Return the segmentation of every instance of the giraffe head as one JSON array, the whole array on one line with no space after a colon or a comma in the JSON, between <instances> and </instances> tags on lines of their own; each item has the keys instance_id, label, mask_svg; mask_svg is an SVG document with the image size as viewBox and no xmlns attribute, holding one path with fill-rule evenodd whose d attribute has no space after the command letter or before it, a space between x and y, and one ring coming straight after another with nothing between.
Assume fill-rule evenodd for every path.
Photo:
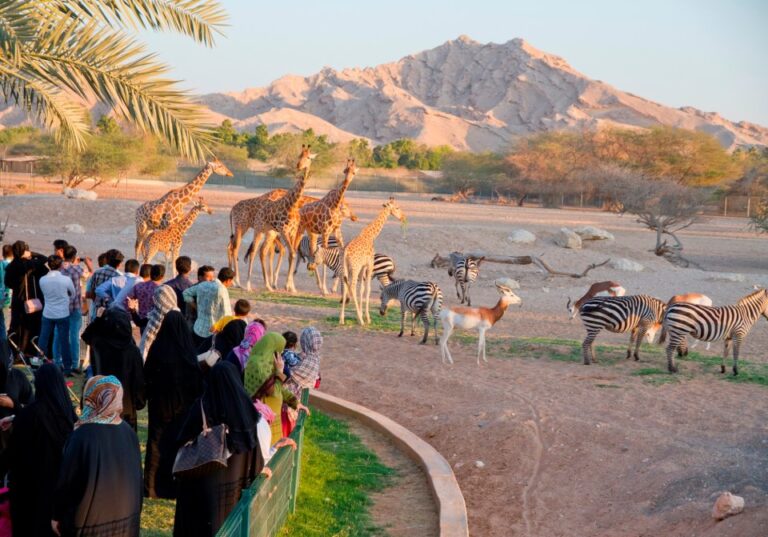
<instances>
[{"instance_id":1,"label":"giraffe head","mask_svg":"<svg viewBox=\"0 0 768 537\"><path fill-rule=\"evenodd\" d=\"M311 145L306 145L302 144L302 149L297 164L297 171L302 171L306 170L310 167L312 160L318 155L315 153L310 153Z\"/></svg>"},{"instance_id":2,"label":"giraffe head","mask_svg":"<svg viewBox=\"0 0 768 537\"><path fill-rule=\"evenodd\" d=\"M194 209L197 209L202 212L205 212L210 215L213 211L210 208L205 201L203 197L198 197L198 198L194 205L193 206Z\"/></svg>"},{"instance_id":3,"label":"giraffe head","mask_svg":"<svg viewBox=\"0 0 768 537\"><path fill-rule=\"evenodd\" d=\"M389 213L390 214L401 221L402 223L406 223L406 218L404 214L399 207L395 203L394 197L390 197L388 201L382 205L384 208L388 209Z\"/></svg>"},{"instance_id":4,"label":"giraffe head","mask_svg":"<svg viewBox=\"0 0 768 537\"><path fill-rule=\"evenodd\" d=\"M347 159L346 166L343 172L345 176L349 176L353 177L355 176L357 172L357 168L355 163L355 159Z\"/></svg>"},{"instance_id":5,"label":"giraffe head","mask_svg":"<svg viewBox=\"0 0 768 537\"><path fill-rule=\"evenodd\" d=\"M214 160L208 162L208 164L214 173L224 176L231 177L234 175L219 159L215 158Z\"/></svg>"}]
</instances>

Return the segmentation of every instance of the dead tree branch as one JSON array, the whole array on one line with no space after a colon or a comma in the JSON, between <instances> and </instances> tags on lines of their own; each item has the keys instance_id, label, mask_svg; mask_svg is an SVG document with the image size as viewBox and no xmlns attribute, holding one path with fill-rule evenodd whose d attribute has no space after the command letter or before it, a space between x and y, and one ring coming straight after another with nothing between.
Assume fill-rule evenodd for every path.
<instances>
[{"instance_id":1,"label":"dead tree branch","mask_svg":"<svg viewBox=\"0 0 768 537\"><path fill-rule=\"evenodd\" d=\"M433 268L452 268L454 264L452 260L458 254L462 256L478 259L482 258L485 263L493 263L523 265L533 265L550 276L562 276L574 278L584 278L593 269L604 266L611 260L607 259L601 263L595 263L591 264L580 273L576 273L566 272L554 269L539 257L535 256L510 256L498 255L481 252L472 252L460 253L454 252L445 257L438 254L431 260L430 265Z\"/></svg>"}]
</instances>

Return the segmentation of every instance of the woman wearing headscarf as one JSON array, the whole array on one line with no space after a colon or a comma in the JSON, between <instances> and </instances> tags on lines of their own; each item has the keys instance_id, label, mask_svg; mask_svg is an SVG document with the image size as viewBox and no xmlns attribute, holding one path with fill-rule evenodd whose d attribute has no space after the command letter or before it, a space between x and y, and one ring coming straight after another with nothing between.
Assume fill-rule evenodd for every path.
<instances>
[{"instance_id":1,"label":"woman wearing headscarf","mask_svg":"<svg viewBox=\"0 0 768 537\"><path fill-rule=\"evenodd\" d=\"M63 448L77 418L67 391L63 374L56 365L48 363L41 366L35 374L35 401L18 412L13 422L13 429L7 454L10 471L9 480L11 515L14 534L42 537L54 537L51 525L55 488L61 465Z\"/></svg>"},{"instance_id":2,"label":"woman wearing headscarf","mask_svg":"<svg viewBox=\"0 0 768 537\"><path fill-rule=\"evenodd\" d=\"M148 316L149 321L141 343L146 345L147 357L144 367L144 375L148 405L148 432L144 471L144 493L147 497L172 499L176 497L176 485L173 480L172 469L178 448L176 441L187 412L202 392L203 380L191 331L182 314L176 306L176 294L170 286L162 285L155 293L155 306Z\"/></svg>"},{"instance_id":3,"label":"woman wearing headscarf","mask_svg":"<svg viewBox=\"0 0 768 537\"><path fill-rule=\"evenodd\" d=\"M82 335L82 339L91 347L91 366L95 375L115 375L123 386L123 404L122 419L129 423L135 431L137 427L137 411L145 407L145 394L142 356L133 338L130 313L118 308L108 308L104 314L90 323Z\"/></svg>"},{"instance_id":4,"label":"woman wearing headscarf","mask_svg":"<svg viewBox=\"0 0 768 537\"><path fill-rule=\"evenodd\" d=\"M119 380L113 376L94 376L85 384L83 413L65 444L54 502L52 528L63 537L76 536L101 537L138 537L140 532L140 516L142 505L141 461L137 435L121 417L123 394Z\"/></svg>"},{"instance_id":5,"label":"woman wearing headscarf","mask_svg":"<svg viewBox=\"0 0 768 537\"><path fill-rule=\"evenodd\" d=\"M264 321L259 319L251 322L246 328L244 336L238 346L234 347L230 353L223 357L224 360L231 363L236 366L241 379L243 381L245 367L252 347L263 337L266 331Z\"/></svg>"},{"instance_id":6,"label":"woman wearing headscarf","mask_svg":"<svg viewBox=\"0 0 768 537\"><path fill-rule=\"evenodd\" d=\"M321 333L315 327L307 327L302 332L300 336L301 351L300 356L301 360L299 364L295 366L291 369L291 376L286 382L286 387L298 397L304 388L311 388L315 386L315 383L320 373L320 350L322 346L323 340Z\"/></svg>"},{"instance_id":7,"label":"woman wearing headscarf","mask_svg":"<svg viewBox=\"0 0 768 537\"><path fill-rule=\"evenodd\" d=\"M32 254L27 243L23 241L16 241L12 246L14 258L5 269L5 286L12 291L11 310L11 319L8 331L16 334L15 340L21 350L27 354L33 355L35 351L31 344L31 339L40 334L42 319L42 310L32 313L26 313L24 303L29 299L37 298L42 302L43 296L39 286L39 281L48 271L45 265L47 257L37 254Z\"/></svg>"},{"instance_id":8,"label":"woman wearing headscarf","mask_svg":"<svg viewBox=\"0 0 768 537\"><path fill-rule=\"evenodd\" d=\"M17 414L21 408L32 402L33 398L33 392L31 384L23 372L11 366L10 360L6 357L0 357L0 418L4 418L11 415Z\"/></svg>"},{"instance_id":9,"label":"woman wearing headscarf","mask_svg":"<svg viewBox=\"0 0 768 537\"><path fill-rule=\"evenodd\" d=\"M240 498L243 489L249 486L257 474L261 472L264 464L258 441L257 422L261 419L252 402L243 388L236 367L230 363L218 362L210 369L204 394L190 409L178 438L178 446L195 439L203 429L202 411L209 427L225 423L228 429L227 447L231 454L225 467L221 467L201 475L180 475L174 523L174 536L193 537L213 537Z\"/></svg>"},{"instance_id":10,"label":"woman wearing headscarf","mask_svg":"<svg viewBox=\"0 0 768 537\"><path fill-rule=\"evenodd\" d=\"M245 371L245 385L246 391L252 398L257 399L270 407L275 416L271 424L272 438L273 444L283 437L283 429L281 415L283 402L295 410L306 409L294 394L284 387L282 383L285 379L281 354L285 347L285 339L281 334L274 332L268 332L252 347Z\"/></svg>"}]
</instances>

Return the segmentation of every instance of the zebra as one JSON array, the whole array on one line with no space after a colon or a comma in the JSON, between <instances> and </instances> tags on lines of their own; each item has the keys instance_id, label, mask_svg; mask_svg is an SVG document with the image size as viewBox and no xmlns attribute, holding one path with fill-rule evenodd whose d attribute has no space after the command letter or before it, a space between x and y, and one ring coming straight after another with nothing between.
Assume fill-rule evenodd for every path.
<instances>
[{"instance_id":1,"label":"zebra","mask_svg":"<svg viewBox=\"0 0 768 537\"><path fill-rule=\"evenodd\" d=\"M462 255L450 255L454 262L448 272L449 276L453 276L455 282L456 292L461 304L466 302L467 306L471 306L471 300L469 294L469 290L472 283L476 281L478 276L480 263L483 261L484 257L476 258L461 256Z\"/></svg>"},{"instance_id":2,"label":"zebra","mask_svg":"<svg viewBox=\"0 0 768 537\"><path fill-rule=\"evenodd\" d=\"M676 303L669 306L663 319L663 326L660 340L661 344L668 338L666 353L669 372L676 373L678 369L674 361L674 351L680 356L688 355L686 336L709 342L724 338L724 352L721 365L721 373L724 374L726 369L725 363L731 346L733 347L733 376L738 375L738 357L741 343L762 314L768 320L768 289L759 289L740 299L736 305L715 307L685 303Z\"/></svg>"},{"instance_id":3,"label":"zebra","mask_svg":"<svg viewBox=\"0 0 768 537\"><path fill-rule=\"evenodd\" d=\"M317 283L320 290L323 295L327 295L327 289L325 285L325 267L328 267L333 273L333 280L331 292L335 293L338 287L339 277L341 274L341 250L337 247L324 248L322 245L318 245L316 249L314 258L308 257L309 263L314 269ZM396 267L393 259L385 254L375 253L372 278L376 278L380 282L381 286L386 286L395 281L394 274ZM320 267L323 267L323 275L321 280L319 272Z\"/></svg>"},{"instance_id":4,"label":"zebra","mask_svg":"<svg viewBox=\"0 0 768 537\"><path fill-rule=\"evenodd\" d=\"M380 315L384 316L391 301L396 300L400 301L401 317L401 328L398 337L403 337L405 319L407 312L413 313L411 325L411 336L415 335L415 324L417 316L421 318L424 328L424 336L419 344L424 344L428 341L429 325L428 313L432 315L435 343L438 344L437 325L437 319L442 308L443 295L438 285L432 282L418 282L411 280L397 280L381 288L381 296Z\"/></svg>"},{"instance_id":5,"label":"zebra","mask_svg":"<svg viewBox=\"0 0 768 537\"><path fill-rule=\"evenodd\" d=\"M634 295L617 297L596 297L584 303L579 310L579 315L587 333L582 345L583 363L587 365L596 360L594 354L593 343L598 333L603 329L616 333L623 333L630 330L630 339L626 359L632 356L632 345L635 344L634 359L639 361L639 349L643 338L647 335L650 341L661 326L661 322L667 305L657 298L646 295Z\"/></svg>"}]
</instances>

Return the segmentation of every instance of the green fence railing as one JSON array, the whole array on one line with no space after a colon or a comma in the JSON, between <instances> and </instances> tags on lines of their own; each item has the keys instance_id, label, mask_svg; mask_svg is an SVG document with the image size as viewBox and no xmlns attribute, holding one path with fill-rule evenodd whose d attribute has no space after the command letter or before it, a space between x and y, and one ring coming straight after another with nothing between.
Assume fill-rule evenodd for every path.
<instances>
[{"instance_id":1,"label":"green fence railing","mask_svg":"<svg viewBox=\"0 0 768 537\"><path fill-rule=\"evenodd\" d=\"M218 532L216 537L273 537L280 531L288 515L295 511L300 475L300 466L306 415L302 411L297 419L296 425L290 436L296 443L297 447L295 451L288 448L281 448L270 461L268 466L272 471L272 476L269 480L260 474L251 486L244 490L241 498ZM308 405L309 391L305 389L302 394L301 400L304 405Z\"/></svg>"}]
</instances>

